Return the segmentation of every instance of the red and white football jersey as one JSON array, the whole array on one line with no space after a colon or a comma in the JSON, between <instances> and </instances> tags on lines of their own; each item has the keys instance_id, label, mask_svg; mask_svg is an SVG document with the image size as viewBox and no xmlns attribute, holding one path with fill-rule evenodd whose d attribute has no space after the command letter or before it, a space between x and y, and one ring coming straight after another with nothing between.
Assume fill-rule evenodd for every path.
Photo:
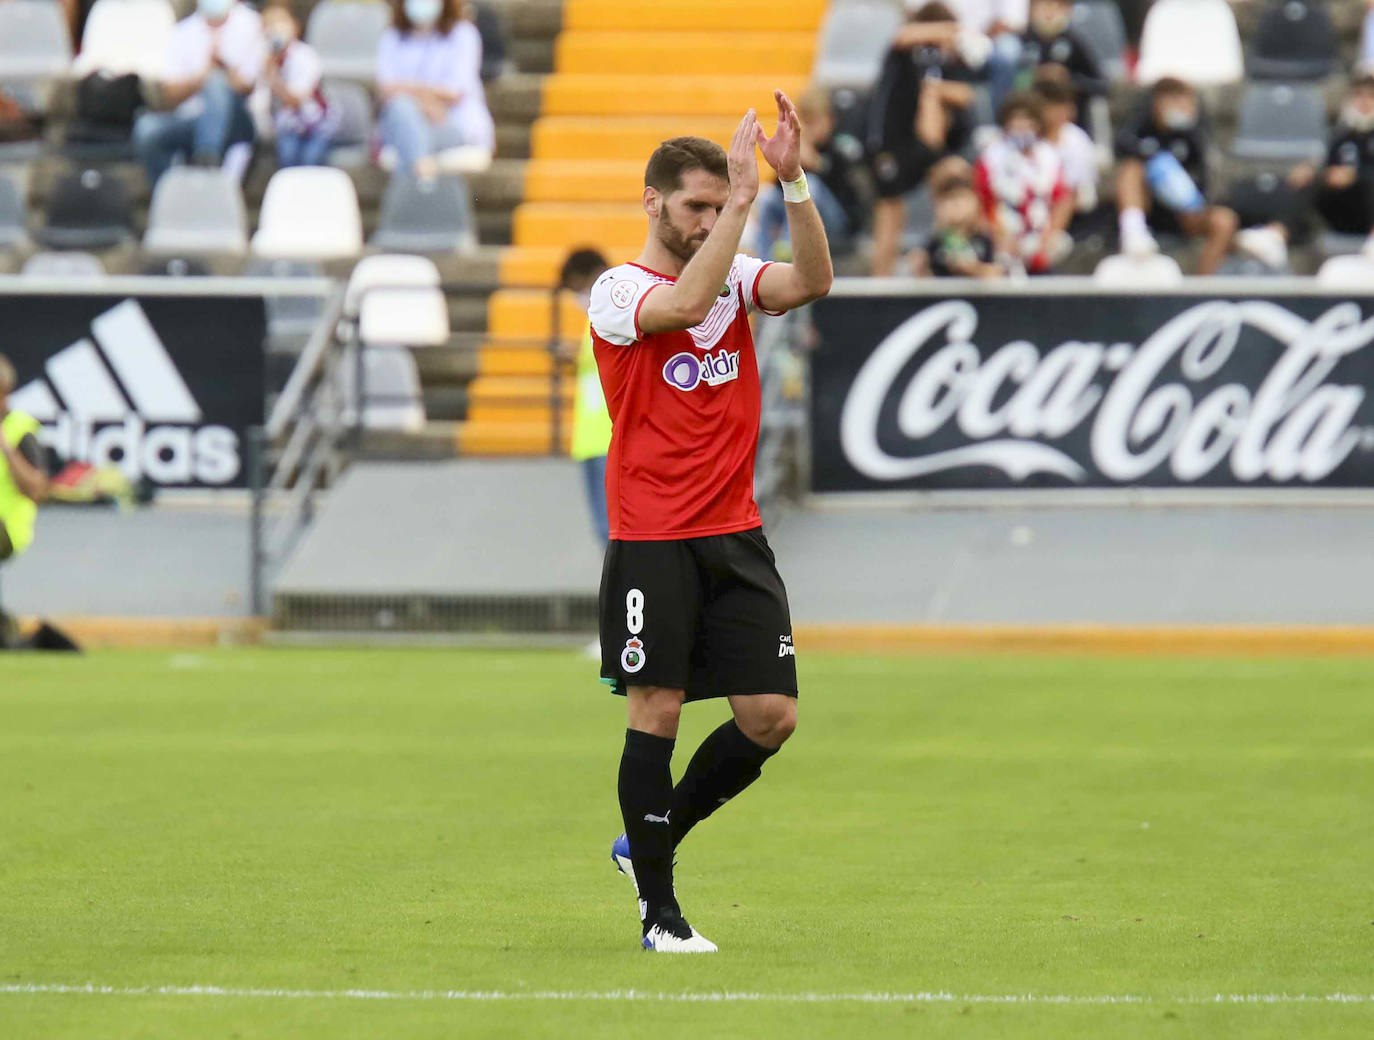
<instances>
[{"instance_id":1,"label":"red and white football jersey","mask_svg":"<svg viewBox=\"0 0 1374 1040\"><path fill-rule=\"evenodd\" d=\"M975 166L975 187L982 200L987 218L1018 240L1042 233L1048 225L1053 205L1070 192L1064 178L1062 160L1054 146L1043 140L1038 141L1027 154L1002 139L996 139L983 150Z\"/></svg>"},{"instance_id":2,"label":"red and white football jersey","mask_svg":"<svg viewBox=\"0 0 1374 1040\"><path fill-rule=\"evenodd\" d=\"M758 279L769 263L738 253L707 319L693 329L644 335L638 324L638 314L648 294L676 280L633 263L616 266L602 274L591 290L589 313L594 351L613 426L607 464L606 486L611 538L622 540L662 540L708 536L751 529L762 524L753 495L753 474L760 415L759 374L748 314L759 306Z\"/></svg>"}]
</instances>

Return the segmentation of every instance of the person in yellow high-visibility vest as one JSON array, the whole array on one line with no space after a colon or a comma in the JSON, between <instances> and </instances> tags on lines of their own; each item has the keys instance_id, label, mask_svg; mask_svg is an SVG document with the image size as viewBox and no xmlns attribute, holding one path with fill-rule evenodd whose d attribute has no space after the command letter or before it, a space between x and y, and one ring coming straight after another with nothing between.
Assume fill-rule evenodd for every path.
<instances>
[{"instance_id":1,"label":"person in yellow high-visibility vest","mask_svg":"<svg viewBox=\"0 0 1374 1040\"><path fill-rule=\"evenodd\" d=\"M593 350L589 325L583 324L579 343L561 345L560 355L563 360L575 362L575 391L570 454L581 465L594 530L603 545L610 539L605 490L606 460L610 442L612 427ZM560 273L559 288L574 293L585 311L592 285L610 265L595 249L577 249L569 255Z\"/></svg>"},{"instance_id":2,"label":"person in yellow high-visibility vest","mask_svg":"<svg viewBox=\"0 0 1374 1040\"><path fill-rule=\"evenodd\" d=\"M32 416L9 408L9 394L15 389L16 375L13 366L4 355L0 355L0 562L24 552L33 541L38 504L47 497L48 481L43 464L42 450L37 440L39 424Z\"/></svg>"}]
</instances>

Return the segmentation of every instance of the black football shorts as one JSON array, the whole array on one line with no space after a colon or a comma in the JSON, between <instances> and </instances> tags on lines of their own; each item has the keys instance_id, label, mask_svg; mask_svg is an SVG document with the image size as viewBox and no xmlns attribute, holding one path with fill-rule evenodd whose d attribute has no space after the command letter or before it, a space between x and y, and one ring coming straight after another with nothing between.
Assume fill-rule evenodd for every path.
<instances>
[{"instance_id":1,"label":"black football shorts","mask_svg":"<svg viewBox=\"0 0 1374 1040\"><path fill-rule=\"evenodd\" d=\"M785 587L776 568L774 555L760 528L735 533L669 541L610 541L606 554L600 593L600 636L603 680L622 696L629 685L684 689L688 701L735 695L779 693L796 696L797 684L791 622Z\"/></svg>"}]
</instances>

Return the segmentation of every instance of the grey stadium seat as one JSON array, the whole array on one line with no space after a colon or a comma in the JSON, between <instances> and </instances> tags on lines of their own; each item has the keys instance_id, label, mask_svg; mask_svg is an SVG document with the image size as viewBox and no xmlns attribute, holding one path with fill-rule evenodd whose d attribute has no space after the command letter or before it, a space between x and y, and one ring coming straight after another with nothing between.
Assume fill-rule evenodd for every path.
<instances>
[{"instance_id":1,"label":"grey stadium seat","mask_svg":"<svg viewBox=\"0 0 1374 1040\"><path fill-rule=\"evenodd\" d=\"M373 126L372 101L367 89L358 83L336 81L325 84L323 88L330 107L340 112L341 118L326 159L330 165L348 169L367 166L370 161L370 145Z\"/></svg>"},{"instance_id":2,"label":"grey stadium seat","mask_svg":"<svg viewBox=\"0 0 1374 1040\"><path fill-rule=\"evenodd\" d=\"M1125 75L1125 67L1122 58L1126 43L1126 31L1120 8L1114 0L1080 0L1072 9L1072 28L1099 60L1104 71L1113 80L1122 80Z\"/></svg>"},{"instance_id":3,"label":"grey stadium seat","mask_svg":"<svg viewBox=\"0 0 1374 1040\"><path fill-rule=\"evenodd\" d=\"M46 0L10 0L0 4L0 80L44 80L65 75L72 61L70 34L60 5Z\"/></svg>"},{"instance_id":4,"label":"grey stadium seat","mask_svg":"<svg viewBox=\"0 0 1374 1040\"><path fill-rule=\"evenodd\" d=\"M158 255L181 254L242 256L247 250L246 213L239 185L231 175L218 168L213 169L180 166L171 168L158 180L151 198L147 229L143 242L145 251Z\"/></svg>"},{"instance_id":5,"label":"grey stadium seat","mask_svg":"<svg viewBox=\"0 0 1374 1040\"><path fill-rule=\"evenodd\" d=\"M448 175L424 179L398 172L390 180L382 201L378 227L368 244L374 248L398 252L437 253L460 251L475 246L476 240L468 188L462 176Z\"/></svg>"},{"instance_id":6,"label":"grey stadium seat","mask_svg":"<svg viewBox=\"0 0 1374 1040\"><path fill-rule=\"evenodd\" d=\"M288 297L264 296L268 335L277 341L300 340L309 336L321 319L325 302L322 297L298 296ZM319 278L324 276L324 269L318 264L304 261L255 259L245 267L244 276L281 279L290 278Z\"/></svg>"},{"instance_id":7,"label":"grey stadium seat","mask_svg":"<svg viewBox=\"0 0 1374 1040\"><path fill-rule=\"evenodd\" d=\"M91 253L72 251L70 252L42 252L34 254L24 264L21 273L26 276L37 277L103 277L106 273L99 259Z\"/></svg>"},{"instance_id":8,"label":"grey stadium seat","mask_svg":"<svg viewBox=\"0 0 1374 1040\"><path fill-rule=\"evenodd\" d=\"M895 32L902 23L900 6L884 0L855 0L855 2L830 4L822 26L813 75L813 81L822 86L846 86L866 89L872 86L878 77Z\"/></svg>"},{"instance_id":9,"label":"grey stadium seat","mask_svg":"<svg viewBox=\"0 0 1374 1040\"><path fill-rule=\"evenodd\" d=\"M1317 160L1325 154L1327 133L1324 98L1320 87L1313 84L1251 83L1246 86L1240 105L1238 127L1231 151L1237 157L1256 160L1292 161Z\"/></svg>"},{"instance_id":10,"label":"grey stadium seat","mask_svg":"<svg viewBox=\"0 0 1374 1040\"><path fill-rule=\"evenodd\" d=\"M1336 33L1330 17L1322 5L1304 0L1272 0L1261 16L1254 35L1253 47L1248 62L1248 74L1254 78L1299 80L1320 79L1337 70L1339 57Z\"/></svg>"},{"instance_id":11,"label":"grey stadium seat","mask_svg":"<svg viewBox=\"0 0 1374 1040\"><path fill-rule=\"evenodd\" d=\"M28 241L25 225L26 208L22 190L12 177L0 172L0 248L12 249L25 247Z\"/></svg>"},{"instance_id":12,"label":"grey stadium seat","mask_svg":"<svg viewBox=\"0 0 1374 1040\"><path fill-rule=\"evenodd\" d=\"M376 54L380 35L391 23L391 10L389 4L367 0L324 0L312 9L307 25L305 39L321 56L324 77L371 81L375 75Z\"/></svg>"},{"instance_id":13,"label":"grey stadium seat","mask_svg":"<svg viewBox=\"0 0 1374 1040\"><path fill-rule=\"evenodd\" d=\"M116 177L92 168L69 173L58 181L48 200L45 225L37 234L43 245L58 249L102 250L122 244L132 238L133 208L126 186Z\"/></svg>"}]
</instances>

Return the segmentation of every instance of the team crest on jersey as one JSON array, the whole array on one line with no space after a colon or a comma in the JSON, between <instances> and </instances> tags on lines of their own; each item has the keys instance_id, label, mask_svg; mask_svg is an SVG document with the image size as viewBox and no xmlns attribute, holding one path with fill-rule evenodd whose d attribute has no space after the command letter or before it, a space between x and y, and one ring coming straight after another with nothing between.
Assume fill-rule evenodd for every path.
<instances>
[{"instance_id":1,"label":"team crest on jersey","mask_svg":"<svg viewBox=\"0 0 1374 1040\"><path fill-rule=\"evenodd\" d=\"M702 383L715 386L737 379L739 374L739 351L727 351L722 349L714 354L707 352L701 359L689 352L681 352L668 359L663 369L663 378L671 385L684 392L692 391Z\"/></svg>"},{"instance_id":2,"label":"team crest on jersey","mask_svg":"<svg viewBox=\"0 0 1374 1040\"><path fill-rule=\"evenodd\" d=\"M624 671L633 674L641 670L646 660L646 655L642 641L635 637L631 637L626 643L621 655L620 661Z\"/></svg>"},{"instance_id":3,"label":"team crest on jersey","mask_svg":"<svg viewBox=\"0 0 1374 1040\"><path fill-rule=\"evenodd\" d=\"M625 309L633 302L636 291L636 286L634 282L626 278L613 284L609 292L610 299L614 306L620 309Z\"/></svg>"},{"instance_id":4,"label":"team crest on jersey","mask_svg":"<svg viewBox=\"0 0 1374 1040\"><path fill-rule=\"evenodd\" d=\"M731 293L730 287L728 283L726 283L721 288L717 296L722 299L726 299L730 297Z\"/></svg>"}]
</instances>

